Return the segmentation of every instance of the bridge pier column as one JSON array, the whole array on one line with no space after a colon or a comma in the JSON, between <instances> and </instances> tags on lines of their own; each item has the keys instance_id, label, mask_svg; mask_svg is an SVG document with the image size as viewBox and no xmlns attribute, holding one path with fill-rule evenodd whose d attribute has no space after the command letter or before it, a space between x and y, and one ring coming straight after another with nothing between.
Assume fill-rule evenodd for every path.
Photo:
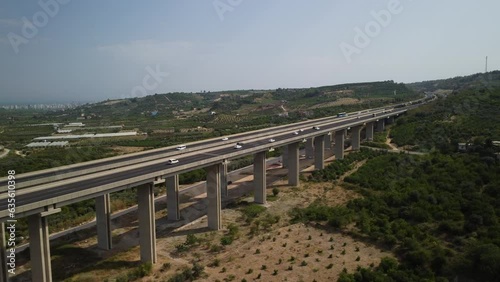
<instances>
[{"instance_id":1,"label":"bridge pier column","mask_svg":"<svg viewBox=\"0 0 500 282\"><path fill-rule=\"evenodd\" d=\"M5 223L3 223L2 221L0 229L1 227L0 237L1 235L0 242L1 246L0 247L0 264L1 262L0 271L0 282L8 282L8 275L7 262L8 264L6 250L5 229Z\"/></svg>"},{"instance_id":2,"label":"bridge pier column","mask_svg":"<svg viewBox=\"0 0 500 282\"><path fill-rule=\"evenodd\" d=\"M379 119L377 123L377 132L381 132L384 131L385 127L385 123L384 119Z\"/></svg>"},{"instance_id":3,"label":"bridge pier column","mask_svg":"<svg viewBox=\"0 0 500 282\"><path fill-rule=\"evenodd\" d=\"M360 134L362 127L363 126L359 125L352 128L351 136L352 144L352 150L359 150L360 148L360 138L361 140Z\"/></svg>"},{"instance_id":4,"label":"bridge pier column","mask_svg":"<svg viewBox=\"0 0 500 282\"><path fill-rule=\"evenodd\" d=\"M314 147L313 142L314 138L312 137L308 139L307 138L306 145L306 158L308 159L312 159L314 156Z\"/></svg>"},{"instance_id":5,"label":"bridge pier column","mask_svg":"<svg viewBox=\"0 0 500 282\"><path fill-rule=\"evenodd\" d=\"M225 160L222 162L220 175L221 179L220 181L221 185L221 196L227 198L228 196L228 164L227 160Z\"/></svg>"},{"instance_id":6,"label":"bridge pier column","mask_svg":"<svg viewBox=\"0 0 500 282\"><path fill-rule=\"evenodd\" d=\"M337 131L335 134L335 150L334 148L335 157L338 161L339 160L344 158L344 140L345 130L340 130L342 131Z\"/></svg>"},{"instance_id":7,"label":"bridge pier column","mask_svg":"<svg viewBox=\"0 0 500 282\"><path fill-rule=\"evenodd\" d=\"M373 140L374 132L374 123L372 122L370 122L366 124L366 137L367 141L371 141Z\"/></svg>"},{"instance_id":8,"label":"bridge pier column","mask_svg":"<svg viewBox=\"0 0 500 282\"><path fill-rule=\"evenodd\" d=\"M51 265L50 244L48 226L47 218L43 216L40 213L28 216L28 228L30 240L30 246L31 272L33 281L48 282L52 282Z\"/></svg>"},{"instance_id":9,"label":"bridge pier column","mask_svg":"<svg viewBox=\"0 0 500 282\"><path fill-rule=\"evenodd\" d=\"M179 176L180 175L176 174L165 179L167 199L167 216L168 220L176 221L180 219L179 196Z\"/></svg>"},{"instance_id":10,"label":"bridge pier column","mask_svg":"<svg viewBox=\"0 0 500 282\"><path fill-rule=\"evenodd\" d=\"M110 250L112 247L112 236L111 219L111 215L110 194L108 193L101 196L95 198L96 212L96 222L97 230L98 248L105 250Z\"/></svg>"},{"instance_id":11,"label":"bridge pier column","mask_svg":"<svg viewBox=\"0 0 500 282\"><path fill-rule=\"evenodd\" d=\"M395 120L394 116L391 116L387 118L387 124L393 124Z\"/></svg>"},{"instance_id":12,"label":"bridge pier column","mask_svg":"<svg viewBox=\"0 0 500 282\"><path fill-rule=\"evenodd\" d=\"M288 147L289 157L288 179L288 184L292 186L299 186L299 176L300 172L299 159L299 143L293 143L286 146Z\"/></svg>"},{"instance_id":13,"label":"bridge pier column","mask_svg":"<svg viewBox=\"0 0 500 282\"><path fill-rule=\"evenodd\" d=\"M282 168L287 168L289 164L289 148L288 146L284 146L283 148L282 146Z\"/></svg>"},{"instance_id":14,"label":"bridge pier column","mask_svg":"<svg viewBox=\"0 0 500 282\"><path fill-rule=\"evenodd\" d=\"M325 136L323 135L321 136L317 136L314 138L314 142L315 152L314 150L315 156L315 169L318 170L324 169L324 154L325 140Z\"/></svg>"},{"instance_id":15,"label":"bridge pier column","mask_svg":"<svg viewBox=\"0 0 500 282\"><path fill-rule=\"evenodd\" d=\"M137 187L138 203L139 238L140 251L141 262L150 262L154 264L157 260L156 241L155 213L153 183L147 183Z\"/></svg>"},{"instance_id":16,"label":"bridge pier column","mask_svg":"<svg viewBox=\"0 0 500 282\"><path fill-rule=\"evenodd\" d=\"M207 211L208 225L209 229L215 230L219 230L222 228L221 219L221 203L220 178L221 164L217 164L206 168L207 174L207 183L206 181L207 189L208 207Z\"/></svg>"},{"instance_id":17,"label":"bridge pier column","mask_svg":"<svg viewBox=\"0 0 500 282\"><path fill-rule=\"evenodd\" d=\"M254 202L261 204L266 204L266 152L259 152L254 155L254 162L253 166L254 170Z\"/></svg>"},{"instance_id":18,"label":"bridge pier column","mask_svg":"<svg viewBox=\"0 0 500 282\"><path fill-rule=\"evenodd\" d=\"M326 150L330 150L331 146L332 139L332 135L331 132L326 135L325 134L324 143L324 149Z\"/></svg>"}]
</instances>

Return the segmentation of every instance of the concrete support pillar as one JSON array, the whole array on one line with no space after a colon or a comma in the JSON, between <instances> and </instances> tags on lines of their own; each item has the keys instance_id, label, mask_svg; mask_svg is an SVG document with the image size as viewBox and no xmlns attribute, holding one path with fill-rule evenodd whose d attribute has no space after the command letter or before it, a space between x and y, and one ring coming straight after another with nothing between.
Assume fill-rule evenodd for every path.
<instances>
[{"instance_id":1,"label":"concrete support pillar","mask_svg":"<svg viewBox=\"0 0 500 282\"><path fill-rule=\"evenodd\" d=\"M220 179L221 187L221 196L224 197L228 197L228 164L227 160L224 160L221 166L221 170L220 174L221 180Z\"/></svg>"},{"instance_id":2,"label":"concrete support pillar","mask_svg":"<svg viewBox=\"0 0 500 282\"><path fill-rule=\"evenodd\" d=\"M176 175L170 176L165 179L167 199L167 216L168 220L176 221L180 219L179 195L179 177L176 173Z\"/></svg>"},{"instance_id":3,"label":"concrete support pillar","mask_svg":"<svg viewBox=\"0 0 500 282\"><path fill-rule=\"evenodd\" d=\"M156 237L155 214L153 183L147 183L137 187L138 201L138 210L139 232L140 256L142 262L147 262L156 263L157 259L156 244Z\"/></svg>"},{"instance_id":4,"label":"concrete support pillar","mask_svg":"<svg viewBox=\"0 0 500 282\"><path fill-rule=\"evenodd\" d=\"M325 137L324 135L322 136L316 136L314 140L315 154L315 169L318 170L324 169L324 155Z\"/></svg>"},{"instance_id":5,"label":"concrete support pillar","mask_svg":"<svg viewBox=\"0 0 500 282\"><path fill-rule=\"evenodd\" d=\"M110 250L112 247L112 239L111 216L110 195L109 193L95 198L96 212L96 222L97 230L98 248L105 250Z\"/></svg>"},{"instance_id":6,"label":"concrete support pillar","mask_svg":"<svg viewBox=\"0 0 500 282\"><path fill-rule=\"evenodd\" d=\"M306 142L306 158L308 159L312 159L314 156L314 151L313 138L308 138Z\"/></svg>"},{"instance_id":7,"label":"concrete support pillar","mask_svg":"<svg viewBox=\"0 0 500 282\"><path fill-rule=\"evenodd\" d=\"M360 148L360 143L361 139L360 134L362 128L361 124L360 126L356 126L352 128L351 137L352 150L359 150Z\"/></svg>"},{"instance_id":8,"label":"concrete support pillar","mask_svg":"<svg viewBox=\"0 0 500 282\"><path fill-rule=\"evenodd\" d=\"M377 132L381 132L384 131L385 127L385 124L384 119L379 119L377 123Z\"/></svg>"},{"instance_id":9,"label":"concrete support pillar","mask_svg":"<svg viewBox=\"0 0 500 282\"><path fill-rule=\"evenodd\" d=\"M334 148L335 157L338 161L339 160L344 158L344 137L345 131L343 130L339 131L338 130L335 134L335 150Z\"/></svg>"},{"instance_id":10,"label":"concrete support pillar","mask_svg":"<svg viewBox=\"0 0 500 282\"><path fill-rule=\"evenodd\" d=\"M299 176L300 172L299 159L299 143L293 143L288 145L289 159L288 177L288 181L289 185L294 186L299 186Z\"/></svg>"},{"instance_id":11,"label":"concrete support pillar","mask_svg":"<svg viewBox=\"0 0 500 282\"><path fill-rule=\"evenodd\" d=\"M253 166L254 170L254 201L259 204L266 204L266 152L259 152L254 155L254 162Z\"/></svg>"},{"instance_id":12,"label":"concrete support pillar","mask_svg":"<svg viewBox=\"0 0 500 282\"><path fill-rule=\"evenodd\" d=\"M373 140L374 132L374 123L372 122L370 122L366 124L366 137L367 141L371 141Z\"/></svg>"},{"instance_id":13,"label":"concrete support pillar","mask_svg":"<svg viewBox=\"0 0 500 282\"><path fill-rule=\"evenodd\" d=\"M42 216L41 214L36 214L28 216L28 228L30 240L30 252L32 281L48 282L52 282L51 267L50 245L47 218Z\"/></svg>"},{"instance_id":14,"label":"concrete support pillar","mask_svg":"<svg viewBox=\"0 0 500 282\"><path fill-rule=\"evenodd\" d=\"M325 134L324 143L324 149L326 150L330 150L331 146L332 138L332 134L330 133L326 135Z\"/></svg>"},{"instance_id":15,"label":"concrete support pillar","mask_svg":"<svg viewBox=\"0 0 500 282\"><path fill-rule=\"evenodd\" d=\"M208 225L209 229L215 230L219 230L222 228L221 219L221 199L220 182L220 178L221 164L217 164L206 168L207 172L207 179L206 183L207 187L208 207L207 213L208 221Z\"/></svg>"},{"instance_id":16,"label":"concrete support pillar","mask_svg":"<svg viewBox=\"0 0 500 282\"><path fill-rule=\"evenodd\" d=\"M289 164L289 155L288 146L284 146L283 148L282 146L282 152L283 150L282 157L282 166L283 168L287 168Z\"/></svg>"},{"instance_id":17,"label":"concrete support pillar","mask_svg":"<svg viewBox=\"0 0 500 282\"><path fill-rule=\"evenodd\" d=\"M393 124L394 122L394 116L390 116L392 117L388 117L387 120L387 124Z\"/></svg>"},{"instance_id":18,"label":"concrete support pillar","mask_svg":"<svg viewBox=\"0 0 500 282\"><path fill-rule=\"evenodd\" d=\"M1 244L0 249L0 264L1 262L0 269L0 282L8 282L8 276L6 250L6 246L5 227L5 223L4 224L2 221L0 229L1 227L0 237L1 235L0 244Z\"/></svg>"}]
</instances>

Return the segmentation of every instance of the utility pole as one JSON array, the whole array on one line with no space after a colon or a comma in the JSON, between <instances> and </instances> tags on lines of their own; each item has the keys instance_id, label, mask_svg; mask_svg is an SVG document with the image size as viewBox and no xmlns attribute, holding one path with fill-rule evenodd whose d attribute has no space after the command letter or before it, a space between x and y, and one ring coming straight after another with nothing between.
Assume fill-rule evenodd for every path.
<instances>
[{"instance_id":1,"label":"utility pole","mask_svg":"<svg viewBox=\"0 0 500 282\"><path fill-rule=\"evenodd\" d=\"M488 56L486 56L485 72L486 73L487 73L488 63Z\"/></svg>"}]
</instances>

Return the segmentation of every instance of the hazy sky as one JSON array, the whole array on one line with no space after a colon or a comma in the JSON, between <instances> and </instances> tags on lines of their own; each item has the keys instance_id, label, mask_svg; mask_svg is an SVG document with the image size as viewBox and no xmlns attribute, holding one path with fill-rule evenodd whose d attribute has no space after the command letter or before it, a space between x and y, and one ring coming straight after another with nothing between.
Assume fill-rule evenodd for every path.
<instances>
[{"instance_id":1,"label":"hazy sky","mask_svg":"<svg viewBox=\"0 0 500 282\"><path fill-rule=\"evenodd\" d=\"M0 0L0 103L71 101L91 101L177 91L249 89L267 89L321 86L351 82L394 80L398 82L410 82L466 75L484 71L485 56L489 55L489 70L500 69L500 1L430 0L218 0L165 0L143 1L115 0L48 0L34 1Z\"/></svg>"}]
</instances>

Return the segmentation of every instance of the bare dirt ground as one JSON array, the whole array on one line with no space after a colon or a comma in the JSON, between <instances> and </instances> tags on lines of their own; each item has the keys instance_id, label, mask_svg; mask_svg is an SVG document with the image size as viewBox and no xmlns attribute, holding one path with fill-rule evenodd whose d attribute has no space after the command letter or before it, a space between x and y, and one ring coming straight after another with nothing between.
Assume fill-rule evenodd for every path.
<instances>
[{"instance_id":1,"label":"bare dirt ground","mask_svg":"<svg viewBox=\"0 0 500 282\"><path fill-rule=\"evenodd\" d=\"M138 147L120 146L113 146L112 149L118 153L120 155L132 153L139 152L144 150L144 147Z\"/></svg>"},{"instance_id":2,"label":"bare dirt ground","mask_svg":"<svg viewBox=\"0 0 500 282\"><path fill-rule=\"evenodd\" d=\"M1 151L0 152L0 158L6 157L9 153L10 151L9 149L5 149Z\"/></svg>"},{"instance_id":3,"label":"bare dirt ground","mask_svg":"<svg viewBox=\"0 0 500 282\"><path fill-rule=\"evenodd\" d=\"M390 136L390 129L388 129L385 143L386 144L390 147L391 147L392 150L399 150L399 148L395 145L397 144L392 143L391 144L392 140L389 136Z\"/></svg>"},{"instance_id":4,"label":"bare dirt ground","mask_svg":"<svg viewBox=\"0 0 500 282\"><path fill-rule=\"evenodd\" d=\"M151 275L136 281L166 281L171 277L185 269L193 266L194 261L204 266L204 275L199 281L281 281L336 281L343 268L352 273L358 266L367 267L378 265L382 257L392 255L340 232L331 229L320 224L290 224L290 210L295 207L305 207L318 199L330 205L343 205L348 201L360 196L356 193L342 187L343 177L335 183L315 183L303 182L299 188L288 187L286 179L268 184L268 201L266 211L249 224L240 210L245 203L253 201L253 176L248 176L230 185L229 198L223 201L223 206L230 205L222 211L223 231L217 232L207 230L207 219L205 215L207 204L206 194L188 199L182 199L181 210L182 217L190 219L179 222L168 222L165 217L165 203L158 204L156 209L157 243L158 260ZM65 281L113 281L119 276L129 273L140 264L137 223L137 215L134 211L113 221L113 248L110 252L97 249L95 236L76 235L81 238L68 245L75 249L61 253L59 248L53 249L52 269L56 282L68 277ZM220 240L227 232L228 224L235 224L239 229L237 237L232 244L223 247ZM178 252L176 247L186 241L187 234L194 234L199 241L187 251ZM24 272L17 281L29 281L29 262L19 266L19 272ZM267 217L279 217L278 222L265 227L260 225L255 232L255 221L264 222ZM279 195L274 198L271 194L273 188L279 188ZM347 175L353 172L364 163L360 162ZM327 163L333 160L329 158Z\"/></svg>"},{"instance_id":5,"label":"bare dirt ground","mask_svg":"<svg viewBox=\"0 0 500 282\"><path fill-rule=\"evenodd\" d=\"M321 108L337 106L344 105L350 105L357 104L361 103L361 101L357 99L353 98L339 98L339 99L333 102L324 103L315 105L310 107L310 109L314 109Z\"/></svg>"}]
</instances>

